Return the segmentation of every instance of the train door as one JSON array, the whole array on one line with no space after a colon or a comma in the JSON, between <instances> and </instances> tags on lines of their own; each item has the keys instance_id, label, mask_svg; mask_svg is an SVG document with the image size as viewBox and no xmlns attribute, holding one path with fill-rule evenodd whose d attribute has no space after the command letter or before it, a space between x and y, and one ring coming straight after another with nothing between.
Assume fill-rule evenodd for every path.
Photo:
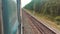
<instances>
[{"instance_id":1,"label":"train door","mask_svg":"<svg viewBox=\"0 0 60 34\"><path fill-rule=\"evenodd\" d=\"M17 5L17 0L2 0L2 10L3 22L4 30L4 34L16 34L18 28L19 22L18 23L18 18Z\"/></svg>"}]
</instances>

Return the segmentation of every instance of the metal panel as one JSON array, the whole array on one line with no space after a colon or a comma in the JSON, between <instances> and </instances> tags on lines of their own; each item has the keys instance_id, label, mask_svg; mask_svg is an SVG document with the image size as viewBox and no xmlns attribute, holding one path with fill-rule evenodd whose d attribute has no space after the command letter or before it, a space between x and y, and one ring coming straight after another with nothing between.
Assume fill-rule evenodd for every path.
<instances>
[{"instance_id":1,"label":"metal panel","mask_svg":"<svg viewBox=\"0 0 60 34\"><path fill-rule=\"evenodd\" d=\"M22 0L17 0L17 8L18 14L19 26L19 34L21 34L21 21L20 10L21 3L19 2Z\"/></svg>"},{"instance_id":2,"label":"metal panel","mask_svg":"<svg viewBox=\"0 0 60 34\"><path fill-rule=\"evenodd\" d=\"M3 34L3 26L2 15L2 0L0 0L0 34Z\"/></svg>"},{"instance_id":3,"label":"metal panel","mask_svg":"<svg viewBox=\"0 0 60 34\"><path fill-rule=\"evenodd\" d=\"M17 10L17 2L14 2L14 0L2 0L3 8L3 18L4 30L4 34L16 34L17 28L18 30L18 24L20 23L18 23Z\"/></svg>"}]
</instances>

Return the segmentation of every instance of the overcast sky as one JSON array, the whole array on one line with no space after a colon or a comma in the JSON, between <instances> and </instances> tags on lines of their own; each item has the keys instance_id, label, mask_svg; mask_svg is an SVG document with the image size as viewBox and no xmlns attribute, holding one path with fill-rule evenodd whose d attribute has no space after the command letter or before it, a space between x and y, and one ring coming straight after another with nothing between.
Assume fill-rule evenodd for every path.
<instances>
[{"instance_id":1,"label":"overcast sky","mask_svg":"<svg viewBox=\"0 0 60 34\"><path fill-rule=\"evenodd\" d=\"M30 2L32 1L30 0L21 0L21 6L22 8Z\"/></svg>"},{"instance_id":2,"label":"overcast sky","mask_svg":"<svg viewBox=\"0 0 60 34\"><path fill-rule=\"evenodd\" d=\"M26 5L32 1L30 0L21 0L21 8L22 8ZM15 0L11 0L15 2L17 1Z\"/></svg>"}]
</instances>

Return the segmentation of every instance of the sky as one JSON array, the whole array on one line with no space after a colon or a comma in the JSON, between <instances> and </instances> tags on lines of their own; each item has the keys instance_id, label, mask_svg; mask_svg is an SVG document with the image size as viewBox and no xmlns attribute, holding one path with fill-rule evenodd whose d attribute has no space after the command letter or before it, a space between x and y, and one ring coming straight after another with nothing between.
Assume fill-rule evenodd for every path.
<instances>
[{"instance_id":1,"label":"sky","mask_svg":"<svg viewBox=\"0 0 60 34\"><path fill-rule=\"evenodd\" d=\"M32 1L30 0L21 0L21 8L22 8L26 5ZM12 0L15 2L16 2L16 0Z\"/></svg>"},{"instance_id":2,"label":"sky","mask_svg":"<svg viewBox=\"0 0 60 34\"><path fill-rule=\"evenodd\" d=\"M22 8L26 5L32 1L30 0L21 0L21 8Z\"/></svg>"}]
</instances>

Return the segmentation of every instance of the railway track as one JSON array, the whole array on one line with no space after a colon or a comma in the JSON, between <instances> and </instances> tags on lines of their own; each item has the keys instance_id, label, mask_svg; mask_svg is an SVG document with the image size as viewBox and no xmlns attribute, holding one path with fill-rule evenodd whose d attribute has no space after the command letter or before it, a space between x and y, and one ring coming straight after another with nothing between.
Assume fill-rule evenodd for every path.
<instances>
[{"instance_id":1,"label":"railway track","mask_svg":"<svg viewBox=\"0 0 60 34\"><path fill-rule=\"evenodd\" d=\"M28 17L32 22L37 29L38 29L41 34L57 34L55 32L51 30L47 27L44 25L39 21L29 14L25 11L23 10L24 15Z\"/></svg>"}]
</instances>

